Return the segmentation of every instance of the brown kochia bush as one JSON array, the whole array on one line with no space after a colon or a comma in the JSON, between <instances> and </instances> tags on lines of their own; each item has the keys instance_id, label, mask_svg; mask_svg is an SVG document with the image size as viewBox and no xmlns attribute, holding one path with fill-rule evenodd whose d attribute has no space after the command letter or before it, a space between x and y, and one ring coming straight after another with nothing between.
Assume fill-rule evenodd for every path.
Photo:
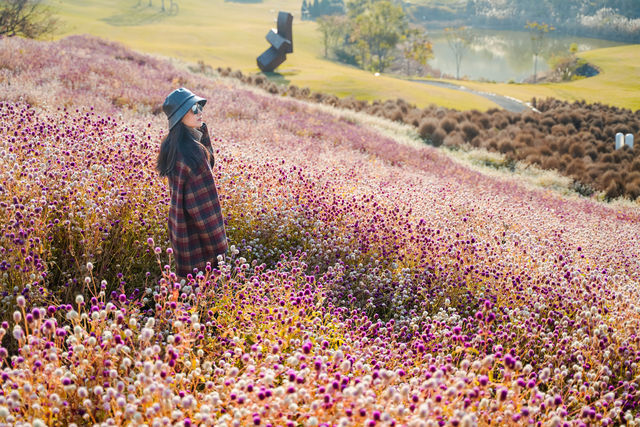
<instances>
[{"instance_id":1,"label":"brown kochia bush","mask_svg":"<svg viewBox=\"0 0 640 427\"><path fill-rule=\"evenodd\" d=\"M640 112L601 104L588 104L584 101L570 103L551 98L541 99L532 98L531 104L537 111L513 113L494 108L484 112L475 111L460 112L433 105L423 108L418 108L401 99L369 102L350 97L339 99L333 95L313 93L313 101L400 121L416 127L421 137L434 146L442 145L447 137L446 145L467 144L503 153L513 160L532 162L543 168L554 169L575 179L579 185L602 191L609 197L625 196L634 199L638 197L640 182L631 173L640 171ZM234 71L229 68L217 68L218 73L222 76L229 76L260 87L270 92L308 100L312 94L308 88L287 87L276 85L263 75L245 76L239 71ZM616 152L614 145L615 134L619 132L634 134L637 142L634 149L625 148Z\"/></svg>"},{"instance_id":2,"label":"brown kochia bush","mask_svg":"<svg viewBox=\"0 0 640 427\"><path fill-rule=\"evenodd\" d=\"M444 145L448 147L458 147L464 144L465 142L461 133L459 132L453 132L449 134L444 138L443 145Z\"/></svg>"},{"instance_id":3,"label":"brown kochia bush","mask_svg":"<svg viewBox=\"0 0 640 427\"><path fill-rule=\"evenodd\" d=\"M429 139L430 143L436 147L442 145L446 136L446 134L441 128L437 128L431 135Z\"/></svg>"},{"instance_id":4,"label":"brown kochia bush","mask_svg":"<svg viewBox=\"0 0 640 427\"><path fill-rule=\"evenodd\" d=\"M421 121L418 128L419 135L423 138L428 138L434 133L438 126L438 120L434 118L426 118Z\"/></svg>"},{"instance_id":5,"label":"brown kochia bush","mask_svg":"<svg viewBox=\"0 0 640 427\"><path fill-rule=\"evenodd\" d=\"M473 123L469 121L465 121L460 124L461 131L462 130L465 137L465 141L470 141L474 139L475 137L479 135L480 131L477 126Z\"/></svg>"},{"instance_id":6,"label":"brown kochia bush","mask_svg":"<svg viewBox=\"0 0 640 427\"><path fill-rule=\"evenodd\" d=\"M456 129L457 125L457 123L455 119L453 119L450 115L441 120L440 124L440 128L446 133L450 133Z\"/></svg>"}]
</instances>

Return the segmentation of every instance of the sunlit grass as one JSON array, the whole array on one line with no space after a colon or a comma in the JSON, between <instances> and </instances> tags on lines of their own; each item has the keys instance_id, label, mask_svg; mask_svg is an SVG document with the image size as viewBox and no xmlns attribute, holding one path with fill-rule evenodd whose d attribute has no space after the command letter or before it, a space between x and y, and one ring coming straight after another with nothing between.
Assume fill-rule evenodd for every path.
<instances>
[{"instance_id":1,"label":"sunlit grass","mask_svg":"<svg viewBox=\"0 0 640 427\"><path fill-rule=\"evenodd\" d=\"M341 96L351 95L365 100L402 98L421 107L432 103L460 110L473 109L486 110L497 105L477 95L423 85L385 76L377 77L365 71L326 60L322 57L323 48L315 23L300 20L300 2L296 0L269 0L258 3L238 3L219 0L208 2L202 0L180 1L180 13L175 16L160 11L160 0L153 0L153 7L149 9L147 0L142 0L139 7L137 0L98 0L89 2L50 0L65 25L59 37L71 34L88 33L118 41L134 49L191 62L203 61L215 67L230 67L248 73L259 72L255 58L269 46L264 37L274 24L278 11L288 11L294 15L294 51L277 71L281 74L277 81ZM599 76L568 83L531 85L521 84L462 82L470 88L513 97L526 102L534 98L553 97L570 101L583 99L589 102L598 102L634 109L640 108L640 65L640 44L581 52L580 56L600 68L602 72Z\"/></svg>"},{"instance_id":2,"label":"sunlit grass","mask_svg":"<svg viewBox=\"0 0 640 427\"><path fill-rule=\"evenodd\" d=\"M621 46L582 52L578 56L599 68L601 72L597 76L564 83L522 84L463 82L453 81L476 90L485 91L513 97L527 102L532 98L552 97L569 101L577 101L584 100L591 103L599 102L604 104L622 107L636 110L640 109L640 44Z\"/></svg>"},{"instance_id":3,"label":"sunlit grass","mask_svg":"<svg viewBox=\"0 0 640 427\"><path fill-rule=\"evenodd\" d=\"M218 0L211 2L197 0L180 2L180 13L176 16L160 13L159 0L154 0L154 14L149 12L146 0L138 8L136 0L111 2L104 0L98 0L90 3L51 1L66 26L60 36L82 33L87 33L121 42L134 49L191 62L203 61L215 67L230 67L248 73L259 72L256 62L256 57L269 47L264 36L275 24L278 11L288 11L294 15L294 51L277 71L283 76L278 81L340 96L351 95L365 100L402 98L421 107L434 103L451 108L487 110L497 105L481 97L446 89L429 87L384 76L375 77L372 73L326 60L322 57L323 48L314 22L300 20L300 2L291 0L270 0L260 3L243 4ZM114 25L114 17L119 17L131 25ZM137 18L141 22L137 25L133 25Z\"/></svg>"}]
</instances>

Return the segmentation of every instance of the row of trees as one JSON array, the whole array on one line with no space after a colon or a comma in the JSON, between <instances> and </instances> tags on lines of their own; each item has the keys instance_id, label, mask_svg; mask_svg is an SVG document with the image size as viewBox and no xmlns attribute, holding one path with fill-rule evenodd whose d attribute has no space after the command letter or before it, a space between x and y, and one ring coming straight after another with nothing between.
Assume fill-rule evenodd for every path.
<instances>
[{"instance_id":1,"label":"row of trees","mask_svg":"<svg viewBox=\"0 0 640 427\"><path fill-rule=\"evenodd\" d=\"M352 0L346 3L346 15L331 15L323 16L317 19L323 42L325 57L335 56L340 61L353 64L368 70L382 72L395 60L398 52L402 55L407 72L409 72L413 63L425 65L429 58L433 56L432 44L423 30L410 26L407 16L401 7L388 0Z\"/></svg>"},{"instance_id":2,"label":"row of trees","mask_svg":"<svg viewBox=\"0 0 640 427\"><path fill-rule=\"evenodd\" d=\"M539 1L523 0L467 0L466 9L467 13L506 19L534 20L543 20L557 24L569 24L575 21L577 17L593 15L603 8L610 8L631 19L640 18L640 3L636 0L543 0Z\"/></svg>"},{"instance_id":3,"label":"row of trees","mask_svg":"<svg viewBox=\"0 0 640 427\"><path fill-rule=\"evenodd\" d=\"M562 33L590 37L596 36L633 42L640 40L640 1L636 0L542 0L538 1L524 0L467 0L466 7L457 11L450 19L462 20L472 25L479 25L503 29L519 29L528 21L544 21L557 27ZM426 11L424 6L416 6L414 10L414 16L429 19L429 15Z\"/></svg>"}]
</instances>

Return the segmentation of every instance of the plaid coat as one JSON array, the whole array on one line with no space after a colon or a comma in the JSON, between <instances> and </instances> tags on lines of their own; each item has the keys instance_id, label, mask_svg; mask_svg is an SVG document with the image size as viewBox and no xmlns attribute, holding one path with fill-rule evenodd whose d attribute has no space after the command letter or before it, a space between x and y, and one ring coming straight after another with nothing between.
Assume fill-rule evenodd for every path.
<instances>
[{"instance_id":1,"label":"plaid coat","mask_svg":"<svg viewBox=\"0 0 640 427\"><path fill-rule=\"evenodd\" d=\"M211 146L207 136L201 141L207 148L211 155L211 161L207 162L204 152L202 161L196 169L191 169L179 155L176 160L175 169L168 179L171 196L171 204L169 212L169 234L177 267L177 274L182 277L186 277L189 273L194 274L194 268L203 271L207 262L211 262L214 267L218 255L226 253L228 246L222 213L212 170L214 161Z\"/></svg>"}]
</instances>

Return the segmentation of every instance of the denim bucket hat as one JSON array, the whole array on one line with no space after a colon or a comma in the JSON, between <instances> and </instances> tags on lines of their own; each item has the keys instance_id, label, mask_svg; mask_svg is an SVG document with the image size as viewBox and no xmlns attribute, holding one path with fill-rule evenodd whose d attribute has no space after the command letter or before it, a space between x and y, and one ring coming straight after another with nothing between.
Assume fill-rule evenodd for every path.
<instances>
[{"instance_id":1,"label":"denim bucket hat","mask_svg":"<svg viewBox=\"0 0 640 427\"><path fill-rule=\"evenodd\" d=\"M184 116L194 104L198 103L203 106L207 103L206 99L200 97L194 94L186 88L180 88L171 92L166 98L163 104L163 112L167 115L169 123L169 129L171 130Z\"/></svg>"}]
</instances>

